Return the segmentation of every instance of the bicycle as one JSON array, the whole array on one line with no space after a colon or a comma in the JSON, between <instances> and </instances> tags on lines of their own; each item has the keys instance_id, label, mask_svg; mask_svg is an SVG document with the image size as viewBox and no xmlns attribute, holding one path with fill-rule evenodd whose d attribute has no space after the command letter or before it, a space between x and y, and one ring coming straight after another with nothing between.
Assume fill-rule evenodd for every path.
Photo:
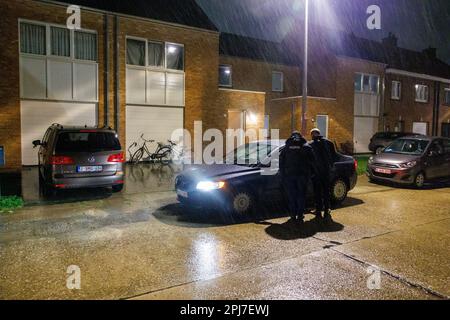
<instances>
[{"instance_id":1,"label":"bicycle","mask_svg":"<svg viewBox=\"0 0 450 320\"><path fill-rule=\"evenodd\" d=\"M135 163L139 163L143 158L143 161L148 161L159 162L167 165L171 161L172 147L168 145L165 145L159 142L157 144L157 149L153 153L149 151L147 144L156 142L153 140L148 140L144 138L144 134L142 134L140 138L144 141L141 147L137 149L131 157L130 162ZM144 159L144 152L147 155Z\"/></svg>"}]
</instances>

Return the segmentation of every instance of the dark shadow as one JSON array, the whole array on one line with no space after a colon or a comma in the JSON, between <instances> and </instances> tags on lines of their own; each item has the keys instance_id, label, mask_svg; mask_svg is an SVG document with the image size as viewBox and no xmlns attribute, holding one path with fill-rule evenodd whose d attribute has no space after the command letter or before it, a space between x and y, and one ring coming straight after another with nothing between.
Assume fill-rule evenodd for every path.
<instances>
[{"instance_id":1,"label":"dark shadow","mask_svg":"<svg viewBox=\"0 0 450 320\"><path fill-rule=\"evenodd\" d=\"M332 220L332 218L326 219L319 218L315 217L314 219L307 221L302 224L297 223L291 219L284 223L280 224L268 223L269 225L265 230L267 234L276 239L283 240L293 240L310 238L319 232L336 232L340 231L344 229L343 225Z\"/></svg>"},{"instance_id":2,"label":"dark shadow","mask_svg":"<svg viewBox=\"0 0 450 320\"><path fill-rule=\"evenodd\" d=\"M340 205L334 208L335 210L339 210L341 208L347 208L362 205L364 204L364 202L363 200L351 197L347 197L344 202Z\"/></svg>"}]
</instances>

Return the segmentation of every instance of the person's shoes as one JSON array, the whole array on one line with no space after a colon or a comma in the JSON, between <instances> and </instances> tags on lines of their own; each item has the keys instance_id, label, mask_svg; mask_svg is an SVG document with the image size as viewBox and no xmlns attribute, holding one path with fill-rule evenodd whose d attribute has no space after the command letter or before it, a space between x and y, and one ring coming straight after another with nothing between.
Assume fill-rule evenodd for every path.
<instances>
[{"instance_id":1,"label":"person's shoes","mask_svg":"<svg viewBox=\"0 0 450 320\"><path fill-rule=\"evenodd\" d=\"M312 211L312 214L319 218L323 217L322 216L322 210L320 210L316 209L313 213Z\"/></svg>"},{"instance_id":2,"label":"person's shoes","mask_svg":"<svg viewBox=\"0 0 450 320\"><path fill-rule=\"evenodd\" d=\"M327 220L328 221L332 219L331 212L331 210L326 210L324 214L324 220Z\"/></svg>"},{"instance_id":3,"label":"person's shoes","mask_svg":"<svg viewBox=\"0 0 450 320\"><path fill-rule=\"evenodd\" d=\"M296 220L296 224L300 226L304 224L304 216L298 216Z\"/></svg>"}]
</instances>

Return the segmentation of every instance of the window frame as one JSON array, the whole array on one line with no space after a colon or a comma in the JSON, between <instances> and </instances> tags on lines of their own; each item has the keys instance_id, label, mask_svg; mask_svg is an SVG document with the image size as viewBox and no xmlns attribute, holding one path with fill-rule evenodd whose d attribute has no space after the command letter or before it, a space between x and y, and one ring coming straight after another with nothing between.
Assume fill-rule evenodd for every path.
<instances>
[{"instance_id":1,"label":"window frame","mask_svg":"<svg viewBox=\"0 0 450 320\"><path fill-rule=\"evenodd\" d=\"M219 64L219 87L232 88L233 86L233 69L232 65L228 64ZM220 81L220 74L221 68L225 68L228 67L230 68L230 84L221 84Z\"/></svg>"},{"instance_id":2,"label":"window frame","mask_svg":"<svg viewBox=\"0 0 450 320\"><path fill-rule=\"evenodd\" d=\"M402 91L402 85L401 81L395 80L394 79L391 83L391 100L401 101ZM393 86L395 83L398 87L398 96L394 96L394 93Z\"/></svg>"},{"instance_id":3,"label":"window frame","mask_svg":"<svg viewBox=\"0 0 450 320\"><path fill-rule=\"evenodd\" d=\"M127 54L127 40L129 39L134 40L141 41L145 42L145 62L144 66L138 65L129 64L125 60L126 67L137 68L155 71L165 71L175 73L185 73L185 48L184 44L182 44L171 42L162 41L140 37L126 35L125 40L125 57ZM167 45L171 45L170 44L179 46L183 47L183 70L173 69L167 69ZM160 43L164 45L164 64L162 67L158 67L149 65L148 60L148 42L155 43Z\"/></svg>"},{"instance_id":4,"label":"window frame","mask_svg":"<svg viewBox=\"0 0 450 320\"><path fill-rule=\"evenodd\" d=\"M444 105L449 106L450 106L450 88L444 88ZM448 96L448 101L447 99Z\"/></svg>"},{"instance_id":5,"label":"window frame","mask_svg":"<svg viewBox=\"0 0 450 320\"><path fill-rule=\"evenodd\" d=\"M429 103L430 98L429 95L429 87L428 85L420 84L415 84L414 86L415 102L422 103ZM424 99L418 98L418 95L419 87L422 87L426 88L426 91L424 89L424 93L426 92L426 98Z\"/></svg>"},{"instance_id":6,"label":"window frame","mask_svg":"<svg viewBox=\"0 0 450 320\"><path fill-rule=\"evenodd\" d=\"M369 94L374 95L379 95L380 93L381 76L380 75L367 73L361 72L355 72L354 77L354 84L353 88L354 92L359 93ZM377 92L368 91L364 90L364 78L365 76L369 76L369 87L371 87L370 79L373 77L377 77L378 81L377 82ZM356 90L355 83L356 85L355 79L356 75L361 75L361 83L360 81L361 90Z\"/></svg>"},{"instance_id":7,"label":"window frame","mask_svg":"<svg viewBox=\"0 0 450 320\"><path fill-rule=\"evenodd\" d=\"M274 70L276 71L272 71L271 76L271 82L272 92L284 92L284 73L282 71L278 71ZM281 74L281 90L274 90L273 79L273 75L275 74Z\"/></svg>"},{"instance_id":8,"label":"window frame","mask_svg":"<svg viewBox=\"0 0 450 320\"><path fill-rule=\"evenodd\" d=\"M82 28L78 30L69 29L70 45L70 56L60 56L51 54L51 33L50 28L53 27L67 29L65 25L58 24L32 20L19 18L18 21L18 48L19 56L37 57L46 58L50 58L53 60L60 60L76 62L90 63L98 65L99 54L98 37L98 32L95 30ZM31 24L43 26L46 28L46 42L45 44L46 52L44 55L28 53L21 52L21 48L20 27L21 23ZM75 31L95 34L96 44L96 60L75 59Z\"/></svg>"}]
</instances>

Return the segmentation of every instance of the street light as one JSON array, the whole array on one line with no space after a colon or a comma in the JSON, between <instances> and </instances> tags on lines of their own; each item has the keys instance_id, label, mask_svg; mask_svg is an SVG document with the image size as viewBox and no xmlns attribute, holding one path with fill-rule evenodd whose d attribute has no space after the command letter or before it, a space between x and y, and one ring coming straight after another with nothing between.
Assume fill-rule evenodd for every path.
<instances>
[{"instance_id":1,"label":"street light","mask_svg":"<svg viewBox=\"0 0 450 320\"><path fill-rule=\"evenodd\" d=\"M301 130L303 135L307 135L307 122L306 118L307 108L308 86L307 79L308 72L308 29L309 25L308 21L309 17L309 0L305 0L305 5L304 28L304 45L303 68L303 80L302 101L302 105Z\"/></svg>"}]
</instances>

